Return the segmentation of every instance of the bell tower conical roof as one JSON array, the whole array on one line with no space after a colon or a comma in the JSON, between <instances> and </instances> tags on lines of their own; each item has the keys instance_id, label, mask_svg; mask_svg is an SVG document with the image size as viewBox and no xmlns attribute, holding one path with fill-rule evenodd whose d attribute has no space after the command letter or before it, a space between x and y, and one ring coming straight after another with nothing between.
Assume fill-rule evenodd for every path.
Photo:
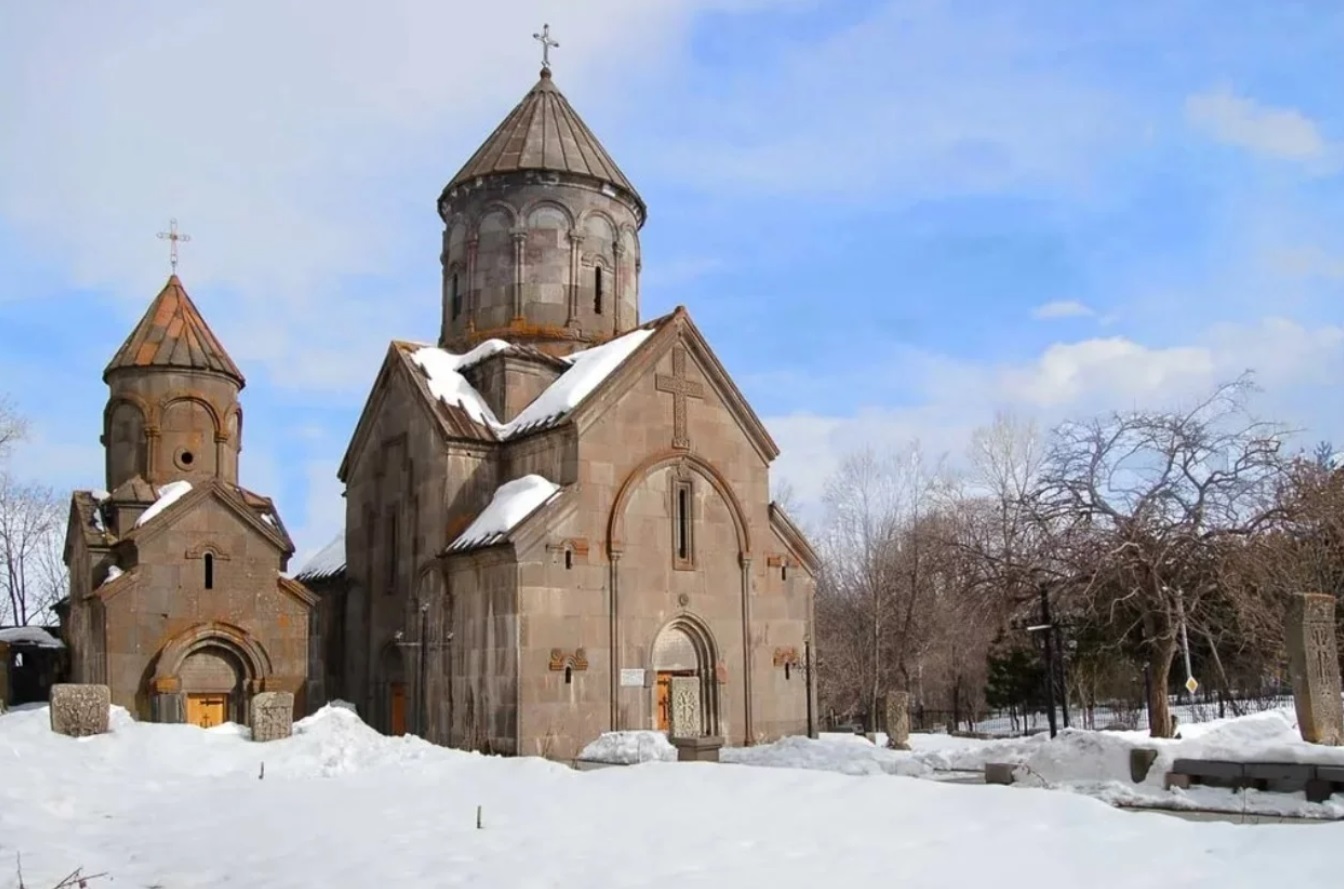
<instances>
[{"instance_id":1,"label":"bell tower conical roof","mask_svg":"<svg viewBox=\"0 0 1344 889\"><path fill-rule=\"evenodd\" d=\"M626 191L643 213L645 205L632 184L554 83L549 68L543 68L538 81L444 188L444 195L461 185L486 176L527 171L550 171L588 177Z\"/></svg>"},{"instance_id":2,"label":"bell tower conical roof","mask_svg":"<svg viewBox=\"0 0 1344 889\"><path fill-rule=\"evenodd\" d=\"M246 384L243 375L214 334L186 292L177 275L173 274L105 369L104 379L115 370L161 368L214 372L232 378L240 388Z\"/></svg>"}]
</instances>

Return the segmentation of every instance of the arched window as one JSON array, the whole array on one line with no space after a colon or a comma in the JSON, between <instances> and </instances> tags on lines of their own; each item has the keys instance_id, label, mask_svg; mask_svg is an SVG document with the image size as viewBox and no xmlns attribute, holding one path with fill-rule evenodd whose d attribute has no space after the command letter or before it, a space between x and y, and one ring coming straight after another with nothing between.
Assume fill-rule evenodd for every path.
<instances>
[{"instance_id":1,"label":"arched window","mask_svg":"<svg viewBox=\"0 0 1344 889\"><path fill-rule=\"evenodd\" d=\"M604 274L601 266L596 266L594 270L595 277L594 302L594 310L596 314L602 314L603 308L604 282Z\"/></svg>"},{"instance_id":2,"label":"arched window","mask_svg":"<svg viewBox=\"0 0 1344 889\"><path fill-rule=\"evenodd\" d=\"M459 277L456 272L451 275L450 288L451 314L453 320L460 316L462 304L459 286Z\"/></svg>"},{"instance_id":3,"label":"arched window","mask_svg":"<svg viewBox=\"0 0 1344 889\"><path fill-rule=\"evenodd\" d=\"M214 558L213 554L206 552L203 557L204 571L204 588L208 590L213 589L214 581Z\"/></svg>"}]
</instances>

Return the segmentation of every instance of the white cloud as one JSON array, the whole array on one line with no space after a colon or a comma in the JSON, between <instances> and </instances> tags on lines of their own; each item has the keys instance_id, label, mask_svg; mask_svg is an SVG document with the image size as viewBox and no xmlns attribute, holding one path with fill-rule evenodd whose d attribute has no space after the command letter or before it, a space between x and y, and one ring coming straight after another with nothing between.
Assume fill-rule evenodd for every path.
<instances>
[{"instance_id":1,"label":"white cloud","mask_svg":"<svg viewBox=\"0 0 1344 889\"><path fill-rule=\"evenodd\" d=\"M1322 159L1330 148L1314 120L1295 109L1272 107L1223 90L1188 96L1185 108L1187 121L1216 140L1264 156L1293 161L1312 161Z\"/></svg>"},{"instance_id":2,"label":"white cloud","mask_svg":"<svg viewBox=\"0 0 1344 889\"><path fill-rule=\"evenodd\" d=\"M1032 317L1039 319L1052 319L1072 317L1086 317L1095 316L1095 311L1087 305L1075 300L1050 301L1037 306L1032 311Z\"/></svg>"},{"instance_id":3,"label":"white cloud","mask_svg":"<svg viewBox=\"0 0 1344 889\"><path fill-rule=\"evenodd\" d=\"M240 363L269 368L282 386L349 388L359 368L341 357L372 354L390 338L436 336L440 224L432 208L442 186L535 80L540 55L530 34L548 20L562 45L553 58L558 83L619 158L618 111L645 98L619 71L649 77L680 52L691 20L706 9L741 10L767 5L770 0L593 0L559 9L540 0L471 4L392 0L374 5L347 0L324 3L319 14L301 0L247 0L227 4L183 7L170 15L146 5L22 4L6 10L0 34L0 158L0 220L35 257L56 259L71 285L120 295L129 321L158 289L167 270L164 244L153 236L175 215L194 240L183 248L182 277Z\"/></svg>"},{"instance_id":4,"label":"white cloud","mask_svg":"<svg viewBox=\"0 0 1344 889\"><path fill-rule=\"evenodd\" d=\"M991 421L995 411L1005 409L1033 418L1047 428L1067 417L1090 416L1113 409L1169 407L1252 369L1263 392L1256 402L1257 414L1305 430L1307 443L1323 438L1344 441L1344 416L1337 410L1339 381L1344 379L1344 325L1307 326L1287 319L1270 317L1248 324L1216 324L1194 337L1189 344L1158 348L1119 337L1052 344L1030 361L1006 365L929 355L907 366L920 393L912 406L867 409L850 416L801 413L764 419L783 451L772 472L792 482L800 499L814 511L824 485L845 454L861 443L897 447L917 438L931 455L948 454L955 464L962 460L974 429Z\"/></svg>"}]
</instances>

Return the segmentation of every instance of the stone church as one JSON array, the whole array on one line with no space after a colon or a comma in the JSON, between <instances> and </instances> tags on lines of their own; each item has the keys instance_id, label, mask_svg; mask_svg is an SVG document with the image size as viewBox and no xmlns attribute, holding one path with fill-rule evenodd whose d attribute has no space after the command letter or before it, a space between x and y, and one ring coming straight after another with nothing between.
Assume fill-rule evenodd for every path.
<instances>
[{"instance_id":1,"label":"stone church","mask_svg":"<svg viewBox=\"0 0 1344 889\"><path fill-rule=\"evenodd\" d=\"M604 731L647 729L741 746L807 732L813 692L803 661L811 634L816 556L798 529L770 499L768 470L779 449L683 307L651 321L640 316L640 232L647 215L641 196L555 85L548 69L447 185L436 203L442 223L442 319L437 343L391 342L339 469L347 503L344 534L297 576L323 595L327 691L355 703L367 721L392 734L410 730L444 745L504 753L571 758Z\"/></svg>"},{"instance_id":2,"label":"stone church","mask_svg":"<svg viewBox=\"0 0 1344 889\"><path fill-rule=\"evenodd\" d=\"M65 550L71 592L58 611L70 655L70 681L109 685L112 700L139 719L210 726L224 722L247 723L250 696L259 691L292 691L298 716L309 707L310 622L318 599L300 583L283 576L294 547L271 500L237 484L244 418L238 398L245 379L210 329L174 273L103 373L109 392L102 425L107 490L73 493Z\"/></svg>"}]
</instances>

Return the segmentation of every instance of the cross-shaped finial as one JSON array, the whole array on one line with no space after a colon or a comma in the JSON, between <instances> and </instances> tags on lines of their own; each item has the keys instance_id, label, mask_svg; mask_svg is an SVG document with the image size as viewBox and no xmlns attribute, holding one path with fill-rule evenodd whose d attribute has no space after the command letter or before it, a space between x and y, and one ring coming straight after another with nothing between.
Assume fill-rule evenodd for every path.
<instances>
[{"instance_id":1,"label":"cross-shaped finial","mask_svg":"<svg viewBox=\"0 0 1344 889\"><path fill-rule=\"evenodd\" d=\"M533 38L537 40L542 44L543 52L542 67L543 71L549 71L550 67L549 60L549 50L554 47L558 47L559 43L551 39L549 32L549 24L544 24L542 31L539 33L534 33Z\"/></svg>"},{"instance_id":2,"label":"cross-shaped finial","mask_svg":"<svg viewBox=\"0 0 1344 889\"><path fill-rule=\"evenodd\" d=\"M189 242L191 239L189 235L178 232L177 221L174 217L170 221L169 232L159 232L157 236L160 239L167 239L170 243L170 262L173 274L175 274L178 261L178 253L177 248L179 242Z\"/></svg>"}]
</instances>

